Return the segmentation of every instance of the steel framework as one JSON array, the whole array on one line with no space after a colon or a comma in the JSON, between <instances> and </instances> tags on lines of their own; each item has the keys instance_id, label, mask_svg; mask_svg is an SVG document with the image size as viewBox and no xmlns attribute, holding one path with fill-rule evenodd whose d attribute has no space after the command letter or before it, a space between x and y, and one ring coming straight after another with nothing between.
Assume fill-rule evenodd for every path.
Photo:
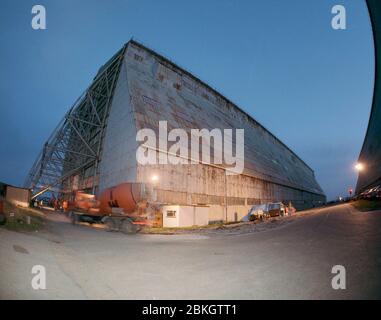
<instances>
[{"instance_id":1,"label":"steel framework","mask_svg":"<svg viewBox=\"0 0 381 320\"><path fill-rule=\"evenodd\" d=\"M25 181L24 186L32 189L32 199L37 197L47 191L66 193L73 184L90 189L95 193L97 185L98 169L109 110L112 101L113 93L120 70L126 46L119 50L98 72L92 83L78 99L65 115L44 145L42 150L33 165Z\"/></svg>"}]
</instances>

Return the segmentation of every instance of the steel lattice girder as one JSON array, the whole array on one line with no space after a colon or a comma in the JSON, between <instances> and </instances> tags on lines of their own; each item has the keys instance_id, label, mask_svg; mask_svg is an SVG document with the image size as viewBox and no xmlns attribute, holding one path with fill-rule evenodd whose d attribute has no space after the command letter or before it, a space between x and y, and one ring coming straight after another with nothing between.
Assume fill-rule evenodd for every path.
<instances>
[{"instance_id":1,"label":"steel lattice girder","mask_svg":"<svg viewBox=\"0 0 381 320\"><path fill-rule=\"evenodd\" d=\"M73 175L80 173L83 169L94 166L93 187L94 189L95 177L97 173L108 112L112 99L113 93L126 47L126 45L117 53L100 69L93 82L89 87L77 100L60 122L45 144L33 165L25 181L24 186L33 190L32 199L49 190L59 192L63 191L64 181Z\"/></svg>"}]
</instances>

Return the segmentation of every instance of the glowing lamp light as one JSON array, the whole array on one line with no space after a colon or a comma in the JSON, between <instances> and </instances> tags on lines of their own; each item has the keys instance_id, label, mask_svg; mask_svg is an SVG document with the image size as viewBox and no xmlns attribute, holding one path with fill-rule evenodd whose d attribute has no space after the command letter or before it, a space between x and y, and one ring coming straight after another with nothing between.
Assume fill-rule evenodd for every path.
<instances>
[{"instance_id":1,"label":"glowing lamp light","mask_svg":"<svg viewBox=\"0 0 381 320\"><path fill-rule=\"evenodd\" d=\"M362 163L358 163L355 165L355 169L358 171L362 171L364 169L364 165Z\"/></svg>"},{"instance_id":2,"label":"glowing lamp light","mask_svg":"<svg viewBox=\"0 0 381 320\"><path fill-rule=\"evenodd\" d=\"M153 175L151 178L152 182L157 182L159 179L160 178L156 175Z\"/></svg>"}]
</instances>

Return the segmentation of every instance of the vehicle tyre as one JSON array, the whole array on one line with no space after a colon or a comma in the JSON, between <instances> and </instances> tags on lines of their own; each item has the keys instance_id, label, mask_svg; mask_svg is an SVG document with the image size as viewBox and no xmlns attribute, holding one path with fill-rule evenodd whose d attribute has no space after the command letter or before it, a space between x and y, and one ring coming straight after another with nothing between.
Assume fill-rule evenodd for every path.
<instances>
[{"instance_id":1,"label":"vehicle tyre","mask_svg":"<svg viewBox=\"0 0 381 320\"><path fill-rule=\"evenodd\" d=\"M126 219L122 221L120 228L121 231L126 234L133 234L137 233L137 227L128 219Z\"/></svg>"},{"instance_id":2,"label":"vehicle tyre","mask_svg":"<svg viewBox=\"0 0 381 320\"><path fill-rule=\"evenodd\" d=\"M106 227L106 231L110 231L108 232L114 231L118 228L116 228L116 224L114 220L110 217L106 217L103 221L103 222Z\"/></svg>"},{"instance_id":3,"label":"vehicle tyre","mask_svg":"<svg viewBox=\"0 0 381 320\"><path fill-rule=\"evenodd\" d=\"M77 214L73 213L71 213L71 222L73 225L77 224L80 220L80 218Z\"/></svg>"}]
</instances>

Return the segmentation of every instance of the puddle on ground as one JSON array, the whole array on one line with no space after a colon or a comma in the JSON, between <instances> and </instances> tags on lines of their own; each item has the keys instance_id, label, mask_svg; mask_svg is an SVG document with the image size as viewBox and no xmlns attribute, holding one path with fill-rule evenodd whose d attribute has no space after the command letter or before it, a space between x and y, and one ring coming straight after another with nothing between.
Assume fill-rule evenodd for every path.
<instances>
[{"instance_id":1,"label":"puddle on ground","mask_svg":"<svg viewBox=\"0 0 381 320\"><path fill-rule=\"evenodd\" d=\"M13 245L13 249L17 252L27 254L29 254L28 250L21 246L17 245Z\"/></svg>"}]
</instances>

